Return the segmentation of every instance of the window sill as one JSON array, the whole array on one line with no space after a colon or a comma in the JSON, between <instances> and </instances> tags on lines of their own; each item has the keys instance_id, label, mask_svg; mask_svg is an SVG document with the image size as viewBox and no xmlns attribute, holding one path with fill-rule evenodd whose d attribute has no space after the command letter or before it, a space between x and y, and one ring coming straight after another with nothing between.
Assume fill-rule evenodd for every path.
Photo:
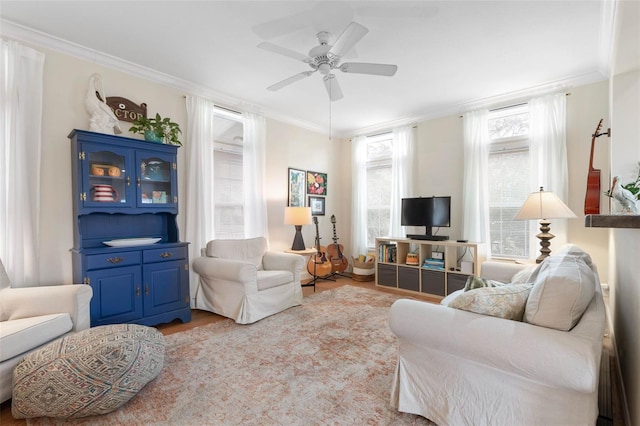
<instances>
[{"instance_id":1,"label":"window sill","mask_svg":"<svg viewBox=\"0 0 640 426\"><path fill-rule=\"evenodd\" d=\"M636 228L640 229L640 215L585 215L585 227L614 228Z\"/></svg>"}]
</instances>

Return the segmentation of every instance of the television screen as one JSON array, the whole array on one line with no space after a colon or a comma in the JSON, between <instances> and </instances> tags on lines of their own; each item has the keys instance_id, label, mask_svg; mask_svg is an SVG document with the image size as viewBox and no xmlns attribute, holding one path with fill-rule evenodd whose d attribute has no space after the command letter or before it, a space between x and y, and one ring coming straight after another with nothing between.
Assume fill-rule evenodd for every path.
<instances>
[{"instance_id":1,"label":"television screen","mask_svg":"<svg viewBox=\"0 0 640 426\"><path fill-rule=\"evenodd\" d=\"M450 227L450 214L451 196L443 196L445 197L411 198L403 198L401 212L401 226L425 226L425 235L420 235L412 234L407 236L411 238L436 239L449 239L445 236L441 236L437 237L432 234L432 227Z\"/></svg>"},{"instance_id":2,"label":"television screen","mask_svg":"<svg viewBox=\"0 0 640 426\"><path fill-rule=\"evenodd\" d=\"M451 197L432 197L432 204L430 217L431 219L430 223L425 224L428 226L443 227L450 227L450 209Z\"/></svg>"},{"instance_id":3,"label":"television screen","mask_svg":"<svg viewBox=\"0 0 640 426\"><path fill-rule=\"evenodd\" d=\"M403 198L401 208L401 226L425 226L427 225L430 200L430 198Z\"/></svg>"}]
</instances>

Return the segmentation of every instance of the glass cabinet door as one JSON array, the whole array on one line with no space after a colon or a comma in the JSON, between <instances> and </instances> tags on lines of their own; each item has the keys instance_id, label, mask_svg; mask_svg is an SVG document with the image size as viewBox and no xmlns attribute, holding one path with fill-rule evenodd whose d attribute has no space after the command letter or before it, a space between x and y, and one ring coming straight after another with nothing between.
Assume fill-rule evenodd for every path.
<instances>
[{"instance_id":1,"label":"glass cabinet door","mask_svg":"<svg viewBox=\"0 0 640 426\"><path fill-rule=\"evenodd\" d=\"M173 206L178 203L175 191L176 164L174 156L157 153L152 153L138 152L136 163L138 169L137 188L137 203L138 207L154 207Z\"/></svg>"},{"instance_id":2,"label":"glass cabinet door","mask_svg":"<svg viewBox=\"0 0 640 426\"><path fill-rule=\"evenodd\" d=\"M115 207L124 206L128 203L129 189L131 182L130 172L127 168L127 158L128 150L106 149L101 146L94 146L86 143L84 150L83 174L87 177L84 181L88 184L83 188L84 193L81 195L84 206L92 206Z\"/></svg>"}]
</instances>

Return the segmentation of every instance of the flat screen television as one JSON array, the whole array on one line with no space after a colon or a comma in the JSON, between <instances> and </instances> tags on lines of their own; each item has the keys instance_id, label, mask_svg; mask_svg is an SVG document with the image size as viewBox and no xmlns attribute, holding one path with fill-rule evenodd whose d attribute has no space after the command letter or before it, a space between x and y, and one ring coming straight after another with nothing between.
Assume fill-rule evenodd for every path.
<instances>
[{"instance_id":1,"label":"flat screen television","mask_svg":"<svg viewBox=\"0 0 640 426\"><path fill-rule=\"evenodd\" d=\"M449 236L438 235L434 235L432 231L433 227L450 227L450 216L451 196L403 198L401 209L401 226L425 226L425 234L410 234L406 236L414 239L433 240L447 240Z\"/></svg>"}]
</instances>

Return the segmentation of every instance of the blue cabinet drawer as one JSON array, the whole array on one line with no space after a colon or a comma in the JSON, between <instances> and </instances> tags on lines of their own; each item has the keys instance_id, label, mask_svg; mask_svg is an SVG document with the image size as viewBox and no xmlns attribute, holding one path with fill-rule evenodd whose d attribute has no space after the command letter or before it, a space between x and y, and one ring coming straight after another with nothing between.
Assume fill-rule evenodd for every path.
<instances>
[{"instance_id":1,"label":"blue cabinet drawer","mask_svg":"<svg viewBox=\"0 0 640 426\"><path fill-rule=\"evenodd\" d=\"M87 270L91 270L109 268L133 265L139 265L141 262L141 255L140 251L132 251L128 252L120 252L107 254L89 255L86 257L87 261Z\"/></svg>"},{"instance_id":2,"label":"blue cabinet drawer","mask_svg":"<svg viewBox=\"0 0 640 426\"><path fill-rule=\"evenodd\" d=\"M157 249L145 250L143 254L143 263L150 263L168 261L186 259L187 257L187 247L172 247L170 248L161 248Z\"/></svg>"}]
</instances>

